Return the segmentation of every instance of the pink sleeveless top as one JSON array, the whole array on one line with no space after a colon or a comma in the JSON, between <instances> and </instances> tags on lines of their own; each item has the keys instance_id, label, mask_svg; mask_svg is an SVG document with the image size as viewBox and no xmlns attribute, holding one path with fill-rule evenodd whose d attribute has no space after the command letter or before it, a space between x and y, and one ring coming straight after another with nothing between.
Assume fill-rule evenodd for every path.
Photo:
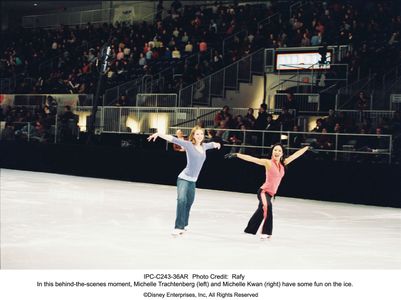
<instances>
[{"instance_id":1,"label":"pink sleeveless top","mask_svg":"<svg viewBox=\"0 0 401 300\"><path fill-rule=\"evenodd\" d=\"M281 163L278 166L272 159L271 161L271 166L269 170L268 171L266 167L266 178L265 182L261 187L261 189L265 192L266 192L273 197L276 193L282 178L283 178L284 174L285 174L284 167Z\"/></svg>"}]
</instances>

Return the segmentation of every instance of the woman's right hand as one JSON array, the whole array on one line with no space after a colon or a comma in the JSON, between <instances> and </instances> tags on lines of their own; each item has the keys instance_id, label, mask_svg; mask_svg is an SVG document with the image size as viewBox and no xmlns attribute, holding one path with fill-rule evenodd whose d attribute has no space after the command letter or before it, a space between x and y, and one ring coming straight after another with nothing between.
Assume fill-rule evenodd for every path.
<instances>
[{"instance_id":1,"label":"woman's right hand","mask_svg":"<svg viewBox=\"0 0 401 300\"><path fill-rule=\"evenodd\" d=\"M147 139L149 142L153 140L154 141L157 139L158 135L158 133L153 133L155 134L150 135Z\"/></svg>"}]
</instances>

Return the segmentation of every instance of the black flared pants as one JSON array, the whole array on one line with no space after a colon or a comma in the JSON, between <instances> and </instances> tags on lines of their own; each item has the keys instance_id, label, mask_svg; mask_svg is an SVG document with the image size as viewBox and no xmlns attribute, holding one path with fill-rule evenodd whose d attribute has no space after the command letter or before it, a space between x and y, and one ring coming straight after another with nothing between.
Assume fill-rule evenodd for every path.
<instances>
[{"instance_id":1,"label":"black flared pants","mask_svg":"<svg viewBox=\"0 0 401 300\"><path fill-rule=\"evenodd\" d=\"M273 223L273 209L271 201L272 196L267 193L263 192L260 188L257 195L259 202L257 209L249 221L247 226L244 231L244 232L252 234L256 234L261 224L264 220L264 222L262 229L262 234L272 235ZM266 197L267 203L267 216L265 220L264 218L264 214L262 201L262 197Z\"/></svg>"}]
</instances>

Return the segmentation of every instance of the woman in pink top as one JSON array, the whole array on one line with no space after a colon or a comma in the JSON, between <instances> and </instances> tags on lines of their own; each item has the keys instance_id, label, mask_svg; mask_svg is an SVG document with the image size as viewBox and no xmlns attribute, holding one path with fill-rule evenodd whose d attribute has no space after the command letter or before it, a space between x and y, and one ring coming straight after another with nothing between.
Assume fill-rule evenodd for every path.
<instances>
[{"instance_id":1,"label":"woman in pink top","mask_svg":"<svg viewBox=\"0 0 401 300\"><path fill-rule=\"evenodd\" d=\"M266 170L266 176L265 183L260 188L257 195L259 200L259 204L257 209L249 221L244 233L256 234L263 220L264 221L261 238L264 239L270 238L272 234L273 222L272 203L270 198L274 197L285 172L285 167L290 163L305 153L310 148L307 146L300 149L287 158L284 157L284 150L281 144L273 145L271 159L260 159L247 155L236 153L231 153L226 155L225 158L232 158L237 157L243 160L255 163L256 164L264 166Z\"/></svg>"}]
</instances>

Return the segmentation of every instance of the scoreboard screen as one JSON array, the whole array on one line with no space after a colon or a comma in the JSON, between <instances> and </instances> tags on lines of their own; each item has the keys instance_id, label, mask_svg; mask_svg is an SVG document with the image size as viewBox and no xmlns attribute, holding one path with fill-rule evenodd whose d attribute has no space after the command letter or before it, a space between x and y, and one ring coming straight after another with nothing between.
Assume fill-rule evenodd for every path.
<instances>
[{"instance_id":1,"label":"scoreboard screen","mask_svg":"<svg viewBox=\"0 0 401 300\"><path fill-rule=\"evenodd\" d=\"M275 58L275 67L276 71L310 70L325 70L330 69L330 65L332 61L332 53L329 49L326 54L326 58L324 62L322 60L322 56L319 51L295 52L277 52Z\"/></svg>"}]
</instances>

